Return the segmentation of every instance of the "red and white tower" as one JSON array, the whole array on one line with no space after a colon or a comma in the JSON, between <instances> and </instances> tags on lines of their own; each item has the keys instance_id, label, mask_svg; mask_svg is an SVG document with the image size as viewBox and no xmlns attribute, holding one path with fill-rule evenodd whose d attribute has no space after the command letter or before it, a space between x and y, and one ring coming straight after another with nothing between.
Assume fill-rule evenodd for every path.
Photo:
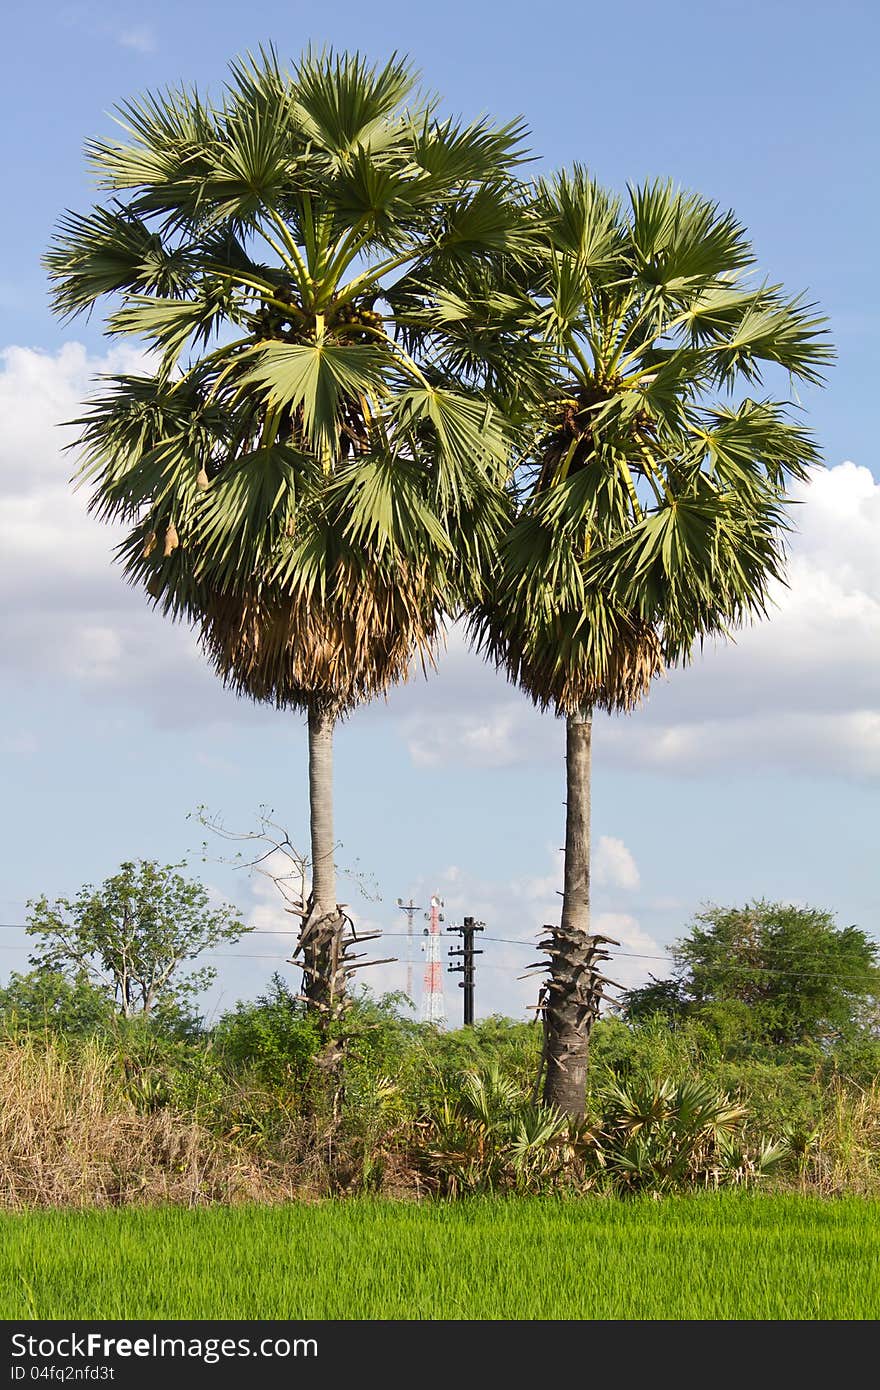
<instances>
[{"instance_id":1,"label":"red and white tower","mask_svg":"<svg viewBox=\"0 0 880 1390\"><path fill-rule=\"evenodd\" d=\"M431 899L430 913L426 915L430 924L425 931L425 965L422 1007L422 1021L440 1025L446 1022L446 1018L441 959L441 942L440 923L443 919L439 909L443 906L441 898L435 895Z\"/></svg>"}]
</instances>

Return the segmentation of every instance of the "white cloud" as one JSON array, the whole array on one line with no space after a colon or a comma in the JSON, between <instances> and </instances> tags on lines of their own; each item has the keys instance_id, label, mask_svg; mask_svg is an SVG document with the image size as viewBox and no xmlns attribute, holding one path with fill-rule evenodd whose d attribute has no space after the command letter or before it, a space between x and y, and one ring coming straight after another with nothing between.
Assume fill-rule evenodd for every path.
<instances>
[{"instance_id":1,"label":"white cloud","mask_svg":"<svg viewBox=\"0 0 880 1390\"><path fill-rule=\"evenodd\" d=\"M122 348L91 358L80 344L72 343L51 354L13 346L0 353L0 641L4 655L3 668L7 679L50 679L146 708L159 723L180 725L236 717L256 717L255 708L224 694L200 653L192 633L152 612L142 595L129 589L111 555L122 532L89 516L85 491L75 491L69 481L76 462L65 450L73 431L61 427L79 415L99 373L138 371L144 356Z\"/></svg>"},{"instance_id":2,"label":"white cloud","mask_svg":"<svg viewBox=\"0 0 880 1390\"><path fill-rule=\"evenodd\" d=\"M797 489L787 587L776 587L769 618L739 633L735 642L709 645L690 667L657 682L644 706L629 716L596 716L595 755L616 764L696 775L726 767L770 767L859 778L880 776L880 487L868 469L846 461L828 470L818 470ZM452 634L449 659L443 661L429 694L411 689L391 699L403 737L415 761L435 763L454 761L499 765L562 756L563 736L560 722L539 713L468 652L460 634Z\"/></svg>"},{"instance_id":3,"label":"white cloud","mask_svg":"<svg viewBox=\"0 0 880 1390\"><path fill-rule=\"evenodd\" d=\"M706 719L664 724L656 719L623 734L619 728L609 730L607 749L610 758L627 766L697 775L725 768L779 768L801 774L837 774L856 779L872 779L880 776L880 709L860 709L849 712L802 713L783 710L758 711L743 718L733 714L723 719Z\"/></svg>"},{"instance_id":4,"label":"white cloud","mask_svg":"<svg viewBox=\"0 0 880 1390\"><path fill-rule=\"evenodd\" d=\"M17 494L32 497L39 492L39 485L66 486L73 464L62 453L63 445L72 436L58 427L78 416L95 375L101 372L134 371L143 360L142 354L118 348L99 358L90 358L84 346L72 341L53 354L13 345L0 351L0 416L3 426L0 436L0 473L5 497Z\"/></svg>"},{"instance_id":5,"label":"white cloud","mask_svg":"<svg viewBox=\"0 0 880 1390\"><path fill-rule=\"evenodd\" d=\"M632 893L640 888L640 874L633 855L622 839L601 834L596 841L592 854L591 879L594 887L600 889L616 889ZM529 900L548 899L563 885L564 855L561 849L548 850L552 860L553 868L547 875L517 879L518 890Z\"/></svg>"},{"instance_id":6,"label":"white cloud","mask_svg":"<svg viewBox=\"0 0 880 1390\"><path fill-rule=\"evenodd\" d=\"M548 847L548 853L552 863L552 869L545 875L527 877L517 880L517 885L523 897L530 901L542 900L547 901L561 890L564 870L564 854L562 850Z\"/></svg>"},{"instance_id":7,"label":"white cloud","mask_svg":"<svg viewBox=\"0 0 880 1390\"><path fill-rule=\"evenodd\" d=\"M416 716L405 721L404 734L413 762L418 766L431 766L442 764L446 759L450 742L454 742L460 758L484 767L501 766L517 761L518 745L518 711L506 704L490 706L478 715L452 714L436 725L426 716Z\"/></svg>"},{"instance_id":8,"label":"white cloud","mask_svg":"<svg viewBox=\"0 0 880 1390\"><path fill-rule=\"evenodd\" d=\"M634 859L630 851L621 839L607 836L600 836L594 853L593 868L593 879L596 885L614 887L631 891L637 890L640 885L640 874Z\"/></svg>"},{"instance_id":9,"label":"white cloud","mask_svg":"<svg viewBox=\"0 0 880 1390\"><path fill-rule=\"evenodd\" d=\"M157 41L153 30L145 25L137 25L119 32L118 41L121 46L145 54L153 54L157 49Z\"/></svg>"},{"instance_id":10,"label":"white cloud","mask_svg":"<svg viewBox=\"0 0 880 1390\"><path fill-rule=\"evenodd\" d=\"M252 863L253 867L248 870L253 896L261 902L278 904L279 910L284 911L286 902L291 900L300 901L304 890L308 889L306 861L296 851L286 852L280 847L267 852L265 847L269 840L247 840L242 836L237 841L242 864Z\"/></svg>"}]
</instances>

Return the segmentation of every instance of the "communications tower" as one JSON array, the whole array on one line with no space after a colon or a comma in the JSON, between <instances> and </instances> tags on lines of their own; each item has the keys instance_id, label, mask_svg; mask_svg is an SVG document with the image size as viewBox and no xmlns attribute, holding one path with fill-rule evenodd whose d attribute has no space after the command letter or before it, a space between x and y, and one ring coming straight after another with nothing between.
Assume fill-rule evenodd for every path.
<instances>
[{"instance_id":1,"label":"communications tower","mask_svg":"<svg viewBox=\"0 0 880 1390\"><path fill-rule=\"evenodd\" d=\"M415 1003L413 988L414 940L413 935L413 919L415 914L419 909L414 903L411 896L407 904L399 896L397 902L398 908L407 914L406 984L406 995Z\"/></svg>"},{"instance_id":2,"label":"communications tower","mask_svg":"<svg viewBox=\"0 0 880 1390\"><path fill-rule=\"evenodd\" d=\"M440 1025L446 1022L440 947L441 943L440 924L444 919L439 909L443 906L442 900L435 894L431 899L430 912L425 914L429 924L424 933L425 967L423 988L422 1021Z\"/></svg>"}]
</instances>

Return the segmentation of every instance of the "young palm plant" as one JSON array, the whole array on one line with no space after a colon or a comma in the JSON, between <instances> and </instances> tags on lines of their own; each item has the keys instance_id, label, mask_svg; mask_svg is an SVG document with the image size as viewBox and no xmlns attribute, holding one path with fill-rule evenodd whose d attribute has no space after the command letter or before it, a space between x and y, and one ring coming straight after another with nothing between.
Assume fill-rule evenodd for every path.
<instances>
[{"instance_id":1,"label":"young palm plant","mask_svg":"<svg viewBox=\"0 0 880 1390\"><path fill-rule=\"evenodd\" d=\"M771 368L815 384L832 353L812 307L748 276L755 262L752 247L732 212L661 183L631 189L625 204L601 190L582 168L537 183L532 204L535 245L541 254L534 285L545 337L559 366L519 468L517 513L500 549L490 589L470 615L475 641L543 708L552 708L567 721L567 802L562 923L548 929L549 975L543 995L545 1028L544 1100L577 1117L583 1113L589 1036L607 981L600 973L607 941L590 933L590 776L592 711L628 711L638 703L664 665L687 661L695 645L766 612L770 582L783 577L786 486L819 461L817 447L786 401L751 395Z\"/></svg>"},{"instance_id":2,"label":"young palm plant","mask_svg":"<svg viewBox=\"0 0 880 1390\"><path fill-rule=\"evenodd\" d=\"M567 1119L560 1111L534 1103L521 1092L517 1084L494 1064L483 1070L466 1070L457 1096L444 1095L436 1109L423 1116L416 1151L417 1160L441 1195L452 1196L501 1191L538 1192L551 1189L559 1181L570 1182L565 1172Z\"/></svg>"},{"instance_id":3,"label":"young palm plant","mask_svg":"<svg viewBox=\"0 0 880 1390\"><path fill-rule=\"evenodd\" d=\"M435 103L415 96L412 70L396 57L377 69L356 55L308 54L288 72L271 52L234 63L219 102L185 89L145 97L119 109L123 139L91 142L87 154L108 199L84 215L67 213L47 257L57 313L70 318L108 299L107 333L141 340L149 350L142 374L109 377L81 419L79 481L89 486L93 511L130 529L117 551L126 576L172 617L194 621L219 676L241 693L308 712L312 882L303 932L306 995L329 1017L344 996L343 916L337 907L332 787L332 735L339 716L406 675L416 657L429 662L446 616L475 599L504 517L501 488L509 454L504 421L479 390L516 348L510 329L493 330L488 302L475 299L454 312L436 301L445 274L473 274L522 248L527 231L510 187L522 153L523 126L441 119Z\"/></svg>"}]
</instances>

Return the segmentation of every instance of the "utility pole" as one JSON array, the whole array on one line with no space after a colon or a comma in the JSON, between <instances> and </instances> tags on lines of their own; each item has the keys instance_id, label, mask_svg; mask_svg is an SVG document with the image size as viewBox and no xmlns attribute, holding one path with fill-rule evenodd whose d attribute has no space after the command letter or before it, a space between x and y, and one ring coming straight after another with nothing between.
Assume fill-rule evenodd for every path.
<instances>
[{"instance_id":1,"label":"utility pole","mask_svg":"<svg viewBox=\"0 0 880 1390\"><path fill-rule=\"evenodd\" d=\"M413 984L414 947L413 922L415 913L421 909L414 904L412 896L407 904L398 896L397 903L398 908L406 913L408 922L407 929L406 976L406 994L414 1003Z\"/></svg>"},{"instance_id":2,"label":"utility pole","mask_svg":"<svg viewBox=\"0 0 880 1390\"><path fill-rule=\"evenodd\" d=\"M462 956L463 964L448 966L449 973L463 973L463 979L458 986L464 990L464 1026L472 1025L474 1021L474 1007L475 955L484 953L479 949L475 949L474 938L476 932L484 930L485 923L475 921L473 917L464 917L462 925L447 928L448 932L461 935L463 942L462 949L449 949L448 956Z\"/></svg>"}]
</instances>

